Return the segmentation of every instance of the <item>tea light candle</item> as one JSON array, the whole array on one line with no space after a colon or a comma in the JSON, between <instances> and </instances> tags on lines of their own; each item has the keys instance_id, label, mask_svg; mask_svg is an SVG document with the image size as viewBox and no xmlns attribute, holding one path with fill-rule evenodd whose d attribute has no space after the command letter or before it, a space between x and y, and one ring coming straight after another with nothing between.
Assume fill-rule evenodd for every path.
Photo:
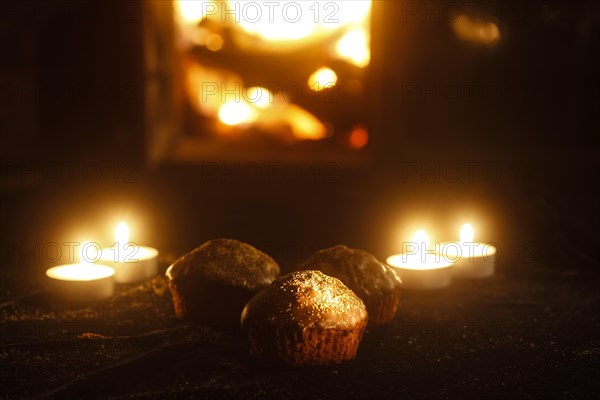
<instances>
[{"instance_id":1,"label":"tea light candle","mask_svg":"<svg viewBox=\"0 0 600 400\"><path fill-rule=\"evenodd\" d=\"M446 287L451 283L452 274L451 269L453 262L446 260L439 254L435 252L428 252L427 247L428 238L424 230L419 230L413 237L411 244L418 248L413 252L393 255L387 258L386 263L394 268L401 278L403 287L410 290L421 290L438 289Z\"/></svg>"},{"instance_id":2,"label":"tea light candle","mask_svg":"<svg viewBox=\"0 0 600 400\"><path fill-rule=\"evenodd\" d=\"M141 281L152 277L157 274L157 258L159 253L157 249L150 247L137 245L133 242L129 242L129 230L126 223L122 222L117 225L115 232L115 246L103 249L101 259L103 263L112 267L115 269L115 281L119 283L128 283Z\"/></svg>"},{"instance_id":3,"label":"tea light candle","mask_svg":"<svg viewBox=\"0 0 600 400\"><path fill-rule=\"evenodd\" d=\"M69 301L80 302L97 301L111 297L114 291L114 283L113 278L115 274L115 270L108 266L89 263L84 255L90 243L87 243L82 246L82 253L79 263L62 265L50 268L46 271L48 291L55 296Z\"/></svg>"},{"instance_id":4,"label":"tea light candle","mask_svg":"<svg viewBox=\"0 0 600 400\"><path fill-rule=\"evenodd\" d=\"M495 270L495 263L497 256L497 248L489 244L478 242L474 242L474 231L472 225L467 223L462 226L460 233L460 243L452 242L442 244L440 251L445 260L454 262L452 273L454 277L465 278L482 278L492 276Z\"/></svg>"}]
</instances>

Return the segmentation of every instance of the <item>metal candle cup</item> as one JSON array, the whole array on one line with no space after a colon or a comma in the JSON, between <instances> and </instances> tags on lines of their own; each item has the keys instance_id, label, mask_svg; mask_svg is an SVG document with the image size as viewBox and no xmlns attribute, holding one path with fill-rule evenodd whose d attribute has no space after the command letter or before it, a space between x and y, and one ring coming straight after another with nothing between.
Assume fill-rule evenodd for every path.
<instances>
[{"instance_id":1,"label":"metal candle cup","mask_svg":"<svg viewBox=\"0 0 600 400\"><path fill-rule=\"evenodd\" d=\"M421 290L440 289L446 287L451 283L452 275L451 268L453 263L445 260L438 254L399 254L388 257L386 261L388 265L395 268L402 281L403 288L411 290Z\"/></svg>"},{"instance_id":2,"label":"metal candle cup","mask_svg":"<svg viewBox=\"0 0 600 400\"><path fill-rule=\"evenodd\" d=\"M115 281L119 283L129 283L138 282L152 277L157 274L157 258L159 253L157 249L150 247L140 246L130 243L128 243L123 246L113 247L102 249L101 259L103 264L110 266L115 269Z\"/></svg>"},{"instance_id":3,"label":"metal candle cup","mask_svg":"<svg viewBox=\"0 0 600 400\"><path fill-rule=\"evenodd\" d=\"M157 258L159 253L157 249L145 246L140 246L135 243L129 241L129 228L123 221L117 225L115 232L115 246L103 249L102 248L101 257L102 262L114 268L116 272L115 275L115 281L119 283L129 283L138 282L152 277L157 274Z\"/></svg>"},{"instance_id":4,"label":"metal candle cup","mask_svg":"<svg viewBox=\"0 0 600 400\"><path fill-rule=\"evenodd\" d=\"M453 277L466 278L482 278L492 276L495 270L495 263L497 256L497 248L489 244L474 241L474 230L471 224L465 223L462 227L460 233L460 242L451 242L442 244L439 251L446 260L454 262L453 273Z\"/></svg>"},{"instance_id":5,"label":"metal candle cup","mask_svg":"<svg viewBox=\"0 0 600 400\"><path fill-rule=\"evenodd\" d=\"M452 273L453 276L459 278L482 278L492 276L495 271L495 264L497 253L496 247L485 243L475 242L450 242L441 244L440 251L444 259L450 261L454 262Z\"/></svg>"},{"instance_id":6,"label":"metal candle cup","mask_svg":"<svg viewBox=\"0 0 600 400\"><path fill-rule=\"evenodd\" d=\"M65 300L77 302L97 301L111 297L114 291L114 283L113 278L115 274L115 270L108 266L96 264L81 263L79 264L67 264L51 268L46 271L48 291L54 296Z\"/></svg>"}]
</instances>

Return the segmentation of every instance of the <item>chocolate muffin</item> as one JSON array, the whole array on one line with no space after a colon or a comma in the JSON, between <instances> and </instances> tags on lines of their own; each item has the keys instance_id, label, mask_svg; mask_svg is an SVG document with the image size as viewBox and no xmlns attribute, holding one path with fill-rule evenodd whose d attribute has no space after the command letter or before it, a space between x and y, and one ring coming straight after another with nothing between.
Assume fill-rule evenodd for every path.
<instances>
[{"instance_id":1,"label":"chocolate muffin","mask_svg":"<svg viewBox=\"0 0 600 400\"><path fill-rule=\"evenodd\" d=\"M369 326L377 326L391 322L395 316L400 302L400 292L401 280L395 271L390 267L379 261L371 254L363 250L349 248L343 245L339 245L321 250L315 253L298 268L319 270L328 275L338 278L356 294L365 303L369 316Z\"/></svg>"},{"instance_id":2,"label":"chocolate muffin","mask_svg":"<svg viewBox=\"0 0 600 400\"><path fill-rule=\"evenodd\" d=\"M368 315L362 301L338 279L326 275L319 271L297 271L277 279L268 287L254 296L243 309L241 317L241 325L248 335L251 352L254 356L262 360L293 366L313 365L337 363L354 358L368 320Z\"/></svg>"},{"instance_id":3,"label":"chocolate muffin","mask_svg":"<svg viewBox=\"0 0 600 400\"><path fill-rule=\"evenodd\" d=\"M259 290L269 285L279 275L280 269L276 262L270 257L248 244L233 239L216 239L209 241L178 259L167 269L166 274L173 300L176 315L194 321L233 326L239 324L239 316L246 302Z\"/></svg>"}]
</instances>

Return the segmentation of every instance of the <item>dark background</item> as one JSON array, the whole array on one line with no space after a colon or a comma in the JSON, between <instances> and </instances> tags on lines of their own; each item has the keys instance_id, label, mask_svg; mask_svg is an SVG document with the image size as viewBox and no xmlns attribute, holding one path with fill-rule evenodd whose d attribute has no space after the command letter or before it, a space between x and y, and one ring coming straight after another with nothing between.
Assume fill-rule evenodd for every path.
<instances>
[{"instance_id":1,"label":"dark background","mask_svg":"<svg viewBox=\"0 0 600 400\"><path fill-rule=\"evenodd\" d=\"M3 230L3 241L33 242L70 235L72 229L90 230L94 237L105 233L98 220L131 213L150 229L143 230L149 241L181 252L214 235L236 236L256 242L280 238L295 244L309 239L334 243L352 239L343 235L355 233L354 243L385 253L392 230L407 223L410 215L438 229L452 225L437 236L455 235L457 221L473 218L490 232L486 240L513 240L526 230L534 241L576 238L586 250L597 243L595 197L591 195L596 176L597 88L598 19L600 12L595 2L529 2L517 5L494 2L380 2L374 13L372 127L368 165L358 168L324 160L301 171L299 164L262 166L257 170L201 162L184 166L167 161L151 167L147 163L143 100L142 19L139 2L49 1L8 4L2 16L2 141L0 162L2 166L3 217L12 229ZM458 10L493 19L500 28L501 40L493 47L458 40L447 23ZM542 221L527 221L513 213L535 211ZM553 221L566 224L548 229L539 225ZM31 197L36 207L23 207L21 201ZM363 197L349 203L346 199L355 194ZM343 223L358 229L337 229ZM163 234L182 231L187 235ZM325 225L338 232L326 232Z\"/></svg>"},{"instance_id":2,"label":"dark background","mask_svg":"<svg viewBox=\"0 0 600 400\"><path fill-rule=\"evenodd\" d=\"M313 164L260 164L258 169L240 164L207 163L183 164L168 160L149 166L144 151L142 20L138 2L97 1L50 1L42 3L29 1L4 3L0 19L0 147L1 183L0 276L4 276L1 297L8 300L37 291L43 271L52 264L43 253L47 244L78 240L82 235L106 242L119 218L136 221L136 241L158 247L167 262L213 237L233 237L250 243L274 256L285 272L316 249L339 243L366 249L383 259L397 249L399 239L422 226L443 241L453 239L464 220L472 220L484 241L495 242L502 252L497 264L499 275L474 295L462 286L435 300L409 296L404 316L417 314L427 324L442 310L453 312L435 301L458 301L513 294L522 300L503 303L507 324L543 342L552 341L539 330L574 331L574 339L555 340L563 350L560 362L545 349L520 359L518 350L489 367L479 380L496 383L495 370L517 394L525 383L510 379L512 362L525 368L532 358L549 369L536 375L536 394L544 393L543 382L567 375L556 390L581 394L597 392L597 385L583 379L598 371L599 327L595 309L599 299L596 251L600 244L596 188L598 184L598 81L600 41L600 5L596 2L551 1L460 3L488 10L500 28L501 39L494 47L457 40L442 13L458 3L385 1L374 15L373 67L374 85L371 138L367 149L371 161L359 167L324 160ZM452 355L462 361L444 371L454 375L453 368L480 366L459 349ZM488 322L496 309L481 307L464 317ZM551 323L543 310L555 302L565 309ZM427 366L413 377L417 382L436 365ZM515 348L512 341L499 339L498 348ZM588 356L583 364L577 361L574 348ZM369 363L367 376L376 376L377 365ZM523 312L522 298L536 305ZM452 396L465 392L449 390L435 394ZM362 368L352 363L349 379ZM522 293L531 289L538 294L533 300ZM566 359L565 370L551 369ZM447 388L454 387L451 379L443 379ZM461 88L458 96L447 90ZM423 7L433 12L421 15Z\"/></svg>"}]
</instances>

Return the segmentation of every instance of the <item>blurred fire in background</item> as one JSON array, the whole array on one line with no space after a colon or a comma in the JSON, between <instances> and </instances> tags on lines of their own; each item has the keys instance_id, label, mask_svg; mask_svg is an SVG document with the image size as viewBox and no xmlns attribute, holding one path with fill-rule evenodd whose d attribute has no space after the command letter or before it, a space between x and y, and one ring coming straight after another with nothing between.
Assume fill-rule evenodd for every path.
<instances>
[{"instance_id":1,"label":"blurred fire in background","mask_svg":"<svg viewBox=\"0 0 600 400\"><path fill-rule=\"evenodd\" d=\"M148 168L168 163L213 161L234 162L274 161L337 162L340 166L384 164L394 166L420 153L441 155L498 150L505 147L518 148L529 158L529 149L541 144L562 151L563 147L579 145L588 150L597 130L597 55L599 6L594 2L552 4L539 0L515 5L495 0L483 3L439 1L211 1L189 0L157 1L76 1L49 0L42 6L33 2L13 2L3 15L4 56L0 72L2 119L6 134L0 138L0 162L20 168L38 162L72 161L135 162ZM88 145L95 137L102 145Z\"/></svg>"},{"instance_id":2,"label":"blurred fire in background","mask_svg":"<svg viewBox=\"0 0 600 400\"><path fill-rule=\"evenodd\" d=\"M323 141L331 151L358 151L368 143L368 104L365 100L366 80L371 56L370 47L371 1L296 2L292 1L266 2L229 1L225 2L178 0L173 5L177 51L181 62L183 89L186 100L183 130L186 136L180 144L181 154L209 149L212 155L219 148L244 144L244 152L252 152L253 145L272 159L272 150L306 141Z\"/></svg>"}]
</instances>

